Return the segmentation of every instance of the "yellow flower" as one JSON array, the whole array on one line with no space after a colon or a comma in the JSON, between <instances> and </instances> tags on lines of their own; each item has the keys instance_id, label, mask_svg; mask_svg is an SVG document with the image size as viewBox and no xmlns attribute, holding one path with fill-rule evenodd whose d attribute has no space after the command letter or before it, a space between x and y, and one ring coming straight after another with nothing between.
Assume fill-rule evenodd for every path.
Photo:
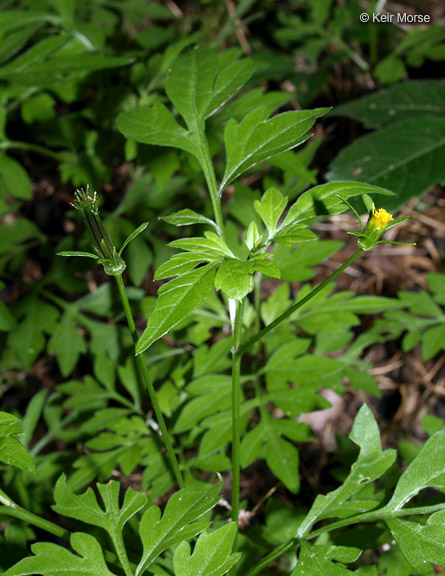
<instances>
[{"instance_id":1,"label":"yellow flower","mask_svg":"<svg viewBox=\"0 0 445 576\"><path fill-rule=\"evenodd\" d=\"M376 228L381 229L386 228L387 224L393 220L393 216L386 211L385 209L381 208L376 211L373 203L372 218L372 222Z\"/></svg>"}]
</instances>

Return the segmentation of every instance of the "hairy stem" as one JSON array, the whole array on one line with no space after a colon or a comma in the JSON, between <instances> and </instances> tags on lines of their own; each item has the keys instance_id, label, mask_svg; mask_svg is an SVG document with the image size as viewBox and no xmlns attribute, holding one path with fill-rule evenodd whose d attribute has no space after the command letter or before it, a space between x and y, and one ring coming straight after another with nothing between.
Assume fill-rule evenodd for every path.
<instances>
[{"instance_id":1,"label":"hairy stem","mask_svg":"<svg viewBox=\"0 0 445 576\"><path fill-rule=\"evenodd\" d=\"M168 457L177 482L180 488L184 488L184 481L179 466L163 416L143 355L140 354L136 356L137 365L144 383L147 388L157 421L162 433L162 439L166 448ZM135 347L136 347L139 337L135 325L133 316L126 292L124 283L121 274L115 277L131 334Z\"/></svg>"}]
</instances>

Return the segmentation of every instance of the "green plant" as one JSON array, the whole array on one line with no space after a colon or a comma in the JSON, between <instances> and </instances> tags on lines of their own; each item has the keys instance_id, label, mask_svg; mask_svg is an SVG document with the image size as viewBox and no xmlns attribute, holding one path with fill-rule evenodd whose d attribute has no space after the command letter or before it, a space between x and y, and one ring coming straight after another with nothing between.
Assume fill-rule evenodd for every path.
<instances>
[{"instance_id":1,"label":"green plant","mask_svg":"<svg viewBox=\"0 0 445 576\"><path fill-rule=\"evenodd\" d=\"M407 218L395 220L384 210L376 211L369 194L391 196L390 191L360 182L332 182L308 189L292 204L273 186L260 195L244 189L244 204L227 210L245 225L242 240L234 223L224 213L222 201L230 186L242 197L243 188L234 181L249 171L254 173L270 156L278 167L298 157L290 151L310 138L308 130L328 109L284 112L271 117L273 106L256 93L250 110L240 122L235 117L249 93L228 104L248 81L253 65L230 51L217 55L203 48L188 50L174 60L164 86L176 113L157 98L151 106L122 112L117 127L133 142L179 149L182 166L202 169L213 217L188 208L161 217L170 226L206 228L204 234L174 239L169 247L181 251L157 264L156 280L171 279L160 287L157 300L142 300L140 291L125 290L122 275L126 265L121 254L145 234L146 222L134 229L117 251L99 215L97 197L80 190L74 204L83 215L95 254L62 245L61 256L86 256L102 266L106 274L114 277L137 357L117 352L96 348L92 374L60 384L52 400L41 394L25 416L25 430L31 431L42 412L49 431L30 451L48 465L50 461L40 452L54 437L67 443L82 440L90 451L74 460L75 473L56 481L53 512L74 520L73 531L61 528L0 491L0 515L15 517L68 541L74 553L57 544L41 542L32 546L33 555L5 570L5 576L35 573L140 574L147 572L182 576L239 573L332 574L362 574L377 574L377 566L356 563L362 552L395 539L411 573L432 574L432 563L444 565L445 508L436 491L432 503L419 498L424 488L444 489L444 431L434 433L399 478L395 466L396 450L382 450L377 423L366 404L358 412L350 435L352 468L336 489L316 497L310 510L293 511L279 500L269 499L261 528L236 535L240 512L240 468L248 475L254 462L264 458L268 478L276 478L291 495L300 491L298 442L311 440L309 427L296 419L301 413L328 406L318 390L330 387L341 393L346 377L353 386L378 396L376 384L361 368L360 354L367 340L352 340L358 314L396 310L404 305L399 300L357 296L350 292L333 293L333 280L366 250L372 249L389 227ZM28 307L42 319L39 332L52 331L49 347L57 352L61 374L68 377L87 343L72 325L73 320L94 334L109 334L88 313L119 316L112 287L108 283L92 295L66 303L42 286ZM347 211L350 198L363 197L370 216L365 230L360 221L359 249L327 279L313 288L306 283L292 299L286 283L261 303L262 275L289 281L311 279L313 266L338 247L319 241L309 227L330 215ZM16 418L4 415L7 442L0 445L2 459L30 470L25 448L13 437L21 432ZM231 523L226 523L226 513L212 513L220 501L221 477L215 485L207 473L222 473L231 469ZM126 477L138 467L142 469L142 491L127 487L121 500L119 483L109 479L117 463ZM23 501L29 477L9 471L5 478ZM147 317L147 329L138 337L127 293ZM170 496L163 512L153 501L173 488L176 480L180 488ZM229 325L232 336L211 342L210 331ZM232 108L236 115L227 121L223 138L215 136L219 120L229 116ZM164 335L176 335L177 353L161 342ZM110 481L80 494L74 493L95 479ZM357 524L376 528L371 537L353 527ZM108 222L112 229L124 209L120 207ZM156 416L147 416L146 389ZM328 352L345 350L340 358L327 356ZM186 346L192 344L195 353L191 360ZM199 190L200 177L189 175ZM192 554L188 541L197 538ZM303 242L307 253L293 246ZM62 309L63 315L57 328L53 328ZM219 160L224 142L225 162Z\"/></svg>"},{"instance_id":2,"label":"green plant","mask_svg":"<svg viewBox=\"0 0 445 576\"><path fill-rule=\"evenodd\" d=\"M334 180L343 178L361 181L387 187L396 192L395 196L387 202L390 209L397 209L414 196L419 196L431 187L444 180L444 169L442 159L444 151L443 132L445 125L443 102L445 87L443 82L430 80L404 82L337 107L333 113L337 115L350 117L363 123L366 128L373 128L377 131L365 135L343 149L331 164L328 178ZM423 162L428 162L429 170L422 170ZM406 139L401 135L409 133L411 139ZM428 92L428 101L424 99Z\"/></svg>"}]
</instances>

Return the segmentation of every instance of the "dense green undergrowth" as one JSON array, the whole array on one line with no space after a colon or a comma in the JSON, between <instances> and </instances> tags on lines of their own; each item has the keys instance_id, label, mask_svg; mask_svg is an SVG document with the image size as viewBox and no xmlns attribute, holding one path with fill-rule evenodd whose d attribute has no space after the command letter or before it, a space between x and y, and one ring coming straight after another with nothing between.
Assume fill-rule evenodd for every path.
<instances>
[{"instance_id":1,"label":"dense green undergrowth","mask_svg":"<svg viewBox=\"0 0 445 576\"><path fill-rule=\"evenodd\" d=\"M384 447L371 406L382 394L363 353L375 344L393 343L407 353L419 347L423 362L437 359L444 349L444 273L429 272L422 292L401 291L389 297L335 289L338 276L381 242L416 241L404 231L404 205L444 180L444 82L434 79L409 79L407 72L444 59L442 25L400 31L397 27L359 24L360 4L312 1L305 4L241 1L232 15L230 2L189 2L182 7L152 2L37 2L23 0L0 6L0 94L0 289L0 330L2 381L0 392L0 568L5 575L40 574L217 576L225 574L406 576L433 574L434 565L445 566L445 435L442 419L427 414L422 420L424 444L403 441L400 451ZM316 436L302 415L330 407L324 390L370 399L357 412L348 436L338 432L334 462L316 481L315 495L303 480L319 468L299 461ZM327 174L319 174L326 154L322 127L341 118L352 118L369 130L344 146L336 143ZM371 77L378 90L358 98L327 99L341 66L360 80ZM346 233L332 240L320 237L321 223L350 209L359 219L348 233L358 237L354 253L345 250ZM336 252L340 265L320 283L313 282L317 267Z\"/></svg>"}]
</instances>

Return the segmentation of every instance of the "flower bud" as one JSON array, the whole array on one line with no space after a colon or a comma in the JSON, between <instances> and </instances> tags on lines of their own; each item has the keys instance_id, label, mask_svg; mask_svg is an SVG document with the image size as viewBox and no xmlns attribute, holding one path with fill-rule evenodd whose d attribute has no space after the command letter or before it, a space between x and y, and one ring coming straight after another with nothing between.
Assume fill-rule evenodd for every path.
<instances>
[{"instance_id":1,"label":"flower bud","mask_svg":"<svg viewBox=\"0 0 445 576\"><path fill-rule=\"evenodd\" d=\"M118 253L102 223L101 219L99 215L97 193L94 192L93 197L89 196L88 186L86 192L82 189L76 191L75 195L75 199L72 205L81 212L95 251L99 258L99 263L103 265L105 272L109 275L116 276L122 274L126 267L125 262Z\"/></svg>"}]
</instances>

